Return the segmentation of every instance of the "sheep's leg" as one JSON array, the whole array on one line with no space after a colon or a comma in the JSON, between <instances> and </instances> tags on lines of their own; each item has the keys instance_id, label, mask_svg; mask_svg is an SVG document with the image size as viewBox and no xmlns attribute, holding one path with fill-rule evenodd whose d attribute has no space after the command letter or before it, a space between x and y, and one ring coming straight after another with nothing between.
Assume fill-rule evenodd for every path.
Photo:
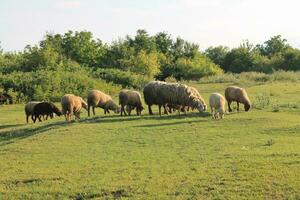
<instances>
[{"instance_id":1,"label":"sheep's leg","mask_svg":"<svg viewBox=\"0 0 300 200\"><path fill-rule=\"evenodd\" d=\"M28 125L28 121L29 115L26 115L26 121Z\"/></svg>"},{"instance_id":2,"label":"sheep's leg","mask_svg":"<svg viewBox=\"0 0 300 200\"><path fill-rule=\"evenodd\" d=\"M228 111L231 112L232 112L232 110L230 106L231 105L231 101L228 101Z\"/></svg>"},{"instance_id":3,"label":"sheep's leg","mask_svg":"<svg viewBox=\"0 0 300 200\"><path fill-rule=\"evenodd\" d=\"M159 114L161 117L161 105L159 105Z\"/></svg>"},{"instance_id":4,"label":"sheep's leg","mask_svg":"<svg viewBox=\"0 0 300 200\"><path fill-rule=\"evenodd\" d=\"M140 112L138 107L137 105L136 110L137 116L141 115L140 114Z\"/></svg>"},{"instance_id":5,"label":"sheep's leg","mask_svg":"<svg viewBox=\"0 0 300 200\"><path fill-rule=\"evenodd\" d=\"M36 121L36 116L35 115L31 115L33 116L31 117L33 122L35 123Z\"/></svg>"},{"instance_id":6,"label":"sheep's leg","mask_svg":"<svg viewBox=\"0 0 300 200\"><path fill-rule=\"evenodd\" d=\"M239 111L239 102L237 102L237 111Z\"/></svg>"},{"instance_id":7,"label":"sheep's leg","mask_svg":"<svg viewBox=\"0 0 300 200\"><path fill-rule=\"evenodd\" d=\"M164 110L164 114L168 115L168 113L165 105L163 105Z\"/></svg>"},{"instance_id":8,"label":"sheep's leg","mask_svg":"<svg viewBox=\"0 0 300 200\"><path fill-rule=\"evenodd\" d=\"M123 116L124 108L123 104L122 106L121 104L121 111L120 115Z\"/></svg>"},{"instance_id":9,"label":"sheep's leg","mask_svg":"<svg viewBox=\"0 0 300 200\"><path fill-rule=\"evenodd\" d=\"M80 120L80 112L76 112L78 113L74 113L75 117L75 121L76 119Z\"/></svg>"},{"instance_id":10,"label":"sheep's leg","mask_svg":"<svg viewBox=\"0 0 300 200\"><path fill-rule=\"evenodd\" d=\"M93 116L95 116L95 107L93 105L92 110L93 112Z\"/></svg>"},{"instance_id":11,"label":"sheep's leg","mask_svg":"<svg viewBox=\"0 0 300 200\"><path fill-rule=\"evenodd\" d=\"M152 108L151 110L151 105L148 105L148 107L149 115L153 115Z\"/></svg>"},{"instance_id":12,"label":"sheep's leg","mask_svg":"<svg viewBox=\"0 0 300 200\"><path fill-rule=\"evenodd\" d=\"M90 104L88 104L88 117L90 117Z\"/></svg>"},{"instance_id":13,"label":"sheep's leg","mask_svg":"<svg viewBox=\"0 0 300 200\"><path fill-rule=\"evenodd\" d=\"M41 117L41 115L38 115L38 118L39 122L42 122Z\"/></svg>"},{"instance_id":14,"label":"sheep's leg","mask_svg":"<svg viewBox=\"0 0 300 200\"><path fill-rule=\"evenodd\" d=\"M216 118L215 117L214 110L212 106L211 109L212 119Z\"/></svg>"}]
</instances>

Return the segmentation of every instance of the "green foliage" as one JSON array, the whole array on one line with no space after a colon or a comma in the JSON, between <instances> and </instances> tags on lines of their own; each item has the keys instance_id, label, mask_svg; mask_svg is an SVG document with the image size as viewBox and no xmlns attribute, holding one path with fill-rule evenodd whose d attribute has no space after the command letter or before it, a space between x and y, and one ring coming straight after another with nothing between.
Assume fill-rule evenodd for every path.
<instances>
[{"instance_id":1,"label":"green foliage","mask_svg":"<svg viewBox=\"0 0 300 200\"><path fill-rule=\"evenodd\" d=\"M229 51L229 48L225 46L219 46L215 47L209 47L209 48L204 51L206 52L204 52L207 57L211 59L214 63L220 66L223 66L225 61L225 58Z\"/></svg>"},{"instance_id":2,"label":"green foliage","mask_svg":"<svg viewBox=\"0 0 300 200\"><path fill-rule=\"evenodd\" d=\"M180 79L187 80L198 80L203 77L208 76L221 74L222 70L209 59L205 56L204 55L199 53L193 59L183 58L179 58L175 63L174 68L174 72L171 74L178 80L182 80Z\"/></svg>"},{"instance_id":3,"label":"green foliage","mask_svg":"<svg viewBox=\"0 0 300 200\"><path fill-rule=\"evenodd\" d=\"M139 29L134 36L127 36L109 44L104 44L101 40L93 38L92 33L87 31L69 31L64 34L57 34L47 33L44 38L39 44L25 47L24 51L11 53L5 52L0 48L0 74L5 79L1 81L0 88L12 89L18 91L21 99L46 99L50 97L52 92L56 100L58 95L46 86L52 83L39 79L43 76L58 74L58 79L63 79L62 73L68 74L70 81L72 76L79 78L78 73L87 74L86 79L93 81L91 74L96 74L97 78L127 87L141 88L146 82L153 79L164 80L170 77L180 80L197 80L214 75L221 77L218 81L222 81L222 72L240 73L253 71L267 73L273 73L279 70L300 71L300 50L293 48L280 36L275 36L260 45L253 45L247 40L238 47L232 49L222 46L208 48L204 53L200 52L198 44L189 42L179 37L173 39L167 32L160 32L152 36L145 30ZM253 75L261 81L272 79L276 77L264 75ZM284 77L279 73L277 78L295 79L291 76ZM35 86L29 86L23 80L30 80ZM16 78L23 86L14 81L12 77ZM60 95L64 90L60 86Z\"/></svg>"},{"instance_id":4,"label":"green foliage","mask_svg":"<svg viewBox=\"0 0 300 200\"><path fill-rule=\"evenodd\" d=\"M289 48L291 47L287 44L287 40L282 38L281 34L276 36L270 38L272 39L266 41L263 45L257 45L256 47L260 52L263 55L270 57L276 54L279 54L283 52Z\"/></svg>"},{"instance_id":5,"label":"green foliage","mask_svg":"<svg viewBox=\"0 0 300 200\"><path fill-rule=\"evenodd\" d=\"M101 79L106 81L110 83L114 83L120 85L124 88L132 87L133 88L141 89L146 83L150 81L150 80L141 75L136 74L129 71L124 71L112 68L110 69L99 69L94 72L93 71L94 76Z\"/></svg>"},{"instance_id":6,"label":"green foliage","mask_svg":"<svg viewBox=\"0 0 300 200\"><path fill-rule=\"evenodd\" d=\"M10 89L17 93L18 101L39 100L44 100L59 101L62 96L67 93L72 93L81 96L85 97L89 90L97 88L114 93L118 90L118 87L105 83L102 81L91 78L91 77L87 71L83 70L75 72L61 71L50 71L40 70L35 72L14 72L10 74L0 76L0 84L5 90Z\"/></svg>"}]
</instances>

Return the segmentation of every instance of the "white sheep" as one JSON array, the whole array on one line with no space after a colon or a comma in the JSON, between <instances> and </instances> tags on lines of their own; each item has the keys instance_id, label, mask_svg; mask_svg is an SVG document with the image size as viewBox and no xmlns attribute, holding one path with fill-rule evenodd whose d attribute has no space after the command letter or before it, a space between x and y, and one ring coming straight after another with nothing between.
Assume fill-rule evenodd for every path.
<instances>
[{"instance_id":1,"label":"white sheep","mask_svg":"<svg viewBox=\"0 0 300 200\"><path fill-rule=\"evenodd\" d=\"M225 98L219 93L214 93L210 95L209 102L211 110L212 118L214 119L223 118L225 113Z\"/></svg>"}]
</instances>

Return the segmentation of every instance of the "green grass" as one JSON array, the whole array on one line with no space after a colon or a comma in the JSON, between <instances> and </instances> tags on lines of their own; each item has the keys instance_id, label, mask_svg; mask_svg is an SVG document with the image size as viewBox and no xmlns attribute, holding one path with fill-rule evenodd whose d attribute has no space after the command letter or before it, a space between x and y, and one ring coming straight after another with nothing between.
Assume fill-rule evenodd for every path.
<instances>
[{"instance_id":1,"label":"green grass","mask_svg":"<svg viewBox=\"0 0 300 200\"><path fill-rule=\"evenodd\" d=\"M132 199L300 199L300 83L289 83L275 82L262 84L256 83L241 85L245 86L253 103L260 106L247 112L234 113L226 115L224 120L212 120L209 113L199 114L195 112L179 116L175 114L168 116L148 116L145 111L143 117L121 117L113 114L104 116L102 110L96 109L97 117L87 118L85 110L80 121L66 123L62 117L40 123L26 125L22 105L6 105L0 107L0 199L111 199L115 198ZM194 84L207 101L210 92L223 92L228 83L216 83L214 84ZM270 102L265 106L264 101ZM274 112L274 105L278 109Z\"/></svg>"}]
</instances>

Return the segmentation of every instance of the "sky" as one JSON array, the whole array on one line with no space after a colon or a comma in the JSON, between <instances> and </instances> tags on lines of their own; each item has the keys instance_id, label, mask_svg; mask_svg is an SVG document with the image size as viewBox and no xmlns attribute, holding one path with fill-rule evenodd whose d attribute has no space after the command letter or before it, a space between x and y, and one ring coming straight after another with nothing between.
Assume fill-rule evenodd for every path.
<instances>
[{"instance_id":1,"label":"sky","mask_svg":"<svg viewBox=\"0 0 300 200\"><path fill-rule=\"evenodd\" d=\"M272 36L281 35L294 47L300 48L300 27L299 23L300 15L300 0L125 0L4 0L0 0L0 44L4 51L17 51L22 50L28 44L33 45L38 43L45 36L46 32L63 34L69 30L78 31L86 30L92 32L95 38L101 39L103 42L110 43L114 40L130 35L133 36L139 28L147 30L149 34L154 34L158 32L164 31L170 34L174 38L179 36L184 39L199 44L201 49L205 49L211 46L223 45L231 47L236 47L243 41L247 39L253 44L262 43L267 40Z\"/></svg>"}]
</instances>

